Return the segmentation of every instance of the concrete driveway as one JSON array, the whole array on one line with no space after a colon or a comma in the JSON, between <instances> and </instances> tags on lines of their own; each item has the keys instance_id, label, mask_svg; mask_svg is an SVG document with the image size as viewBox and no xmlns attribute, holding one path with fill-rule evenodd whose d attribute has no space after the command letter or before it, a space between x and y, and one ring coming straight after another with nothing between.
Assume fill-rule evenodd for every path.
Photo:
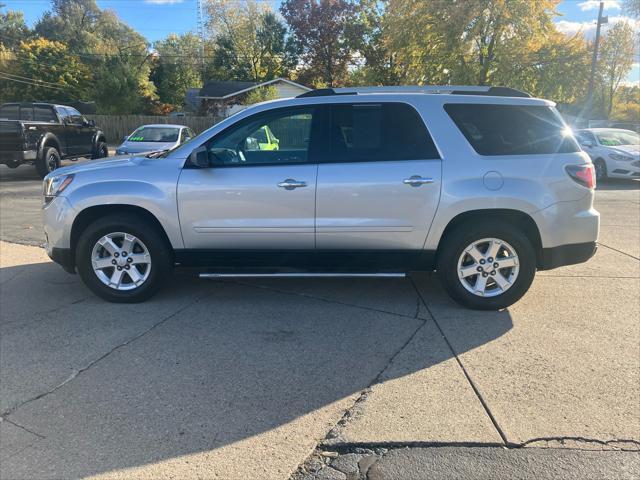
<instances>
[{"instance_id":1,"label":"concrete driveway","mask_svg":"<svg viewBox=\"0 0 640 480\"><path fill-rule=\"evenodd\" d=\"M610 182L597 191L596 207L602 214L601 245L595 257L586 264L539 273L530 292L516 306L501 312L473 312L453 305L432 276L424 273L409 279L361 280L322 280L200 281L180 272L163 293L145 305L110 305L96 298L77 279L49 261L40 247L40 182L29 168L0 169L0 478L218 478L223 479L350 478L469 478L528 478L562 465L567 478L636 478L640 472L640 184Z\"/></svg>"}]
</instances>

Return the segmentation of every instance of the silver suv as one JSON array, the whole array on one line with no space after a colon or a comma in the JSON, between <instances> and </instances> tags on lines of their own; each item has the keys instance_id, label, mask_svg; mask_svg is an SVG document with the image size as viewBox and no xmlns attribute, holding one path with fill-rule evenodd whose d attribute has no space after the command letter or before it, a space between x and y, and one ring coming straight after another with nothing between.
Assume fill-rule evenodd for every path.
<instances>
[{"instance_id":1,"label":"silver suv","mask_svg":"<svg viewBox=\"0 0 640 480\"><path fill-rule=\"evenodd\" d=\"M113 302L142 302L156 292L175 266L201 267L201 276L400 276L412 271L437 270L445 289L459 303L477 309L501 309L514 303L529 289L536 271L586 261L595 253L600 215L593 209L594 167L549 101L531 98L525 93L502 87L446 87L382 87L315 90L295 98L262 103L236 114L169 152L62 168L49 175L44 182L44 225L49 256L71 273L77 270L86 285L99 296Z\"/></svg>"}]
</instances>

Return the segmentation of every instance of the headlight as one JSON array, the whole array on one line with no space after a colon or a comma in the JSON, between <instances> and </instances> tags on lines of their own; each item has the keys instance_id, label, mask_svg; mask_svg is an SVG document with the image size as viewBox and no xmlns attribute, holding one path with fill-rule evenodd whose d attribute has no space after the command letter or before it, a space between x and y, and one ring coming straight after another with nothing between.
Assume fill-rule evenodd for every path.
<instances>
[{"instance_id":1,"label":"headlight","mask_svg":"<svg viewBox=\"0 0 640 480\"><path fill-rule=\"evenodd\" d=\"M45 203L49 203L53 198L63 192L67 188L74 178L73 173L68 175L61 175L55 176L45 179L43 186L43 194L45 198Z\"/></svg>"},{"instance_id":2,"label":"headlight","mask_svg":"<svg viewBox=\"0 0 640 480\"><path fill-rule=\"evenodd\" d=\"M634 157L629 156L621 154L613 153L612 153L608 156L612 159L618 161L630 161L634 160Z\"/></svg>"}]
</instances>

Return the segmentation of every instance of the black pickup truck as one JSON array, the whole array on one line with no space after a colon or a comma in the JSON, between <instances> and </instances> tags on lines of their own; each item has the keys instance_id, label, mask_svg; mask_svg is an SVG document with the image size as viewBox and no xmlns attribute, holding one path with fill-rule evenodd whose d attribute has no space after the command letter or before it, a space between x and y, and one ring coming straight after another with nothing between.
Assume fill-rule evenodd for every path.
<instances>
[{"instance_id":1,"label":"black pickup truck","mask_svg":"<svg viewBox=\"0 0 640 480\"><path fill-rule=\"evenodd\" d=\"M61 159L75 160L82 157L88 157L93 159L107 157L108 151L105 135L95 126L95 122L86 120L75 108L47 103L6 103L0 106L0 163L15 168L22 164L34 164L39 174L43 177L60 166Z\"/></svg>"}]
</instances>

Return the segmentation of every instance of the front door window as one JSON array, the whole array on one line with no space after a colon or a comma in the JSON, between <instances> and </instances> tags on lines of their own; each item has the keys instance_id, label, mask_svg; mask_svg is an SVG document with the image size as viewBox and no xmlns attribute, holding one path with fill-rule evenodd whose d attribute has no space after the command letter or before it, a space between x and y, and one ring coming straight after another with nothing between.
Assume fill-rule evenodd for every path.
<instances>
[{"instance_id":1,"label":"front door window","mask_svg":"<svg viewBox=\"0 0 640 480\"><path fill-rule=\"evenodd\" d=\"M313 108L287 109L281 112L263 114L259 114L246 120L215 137L207 146L210 160L213 166L272 165L301 164L309 163L309 153L310 141L314 112Z\"/></svg>"}]
</instances>

